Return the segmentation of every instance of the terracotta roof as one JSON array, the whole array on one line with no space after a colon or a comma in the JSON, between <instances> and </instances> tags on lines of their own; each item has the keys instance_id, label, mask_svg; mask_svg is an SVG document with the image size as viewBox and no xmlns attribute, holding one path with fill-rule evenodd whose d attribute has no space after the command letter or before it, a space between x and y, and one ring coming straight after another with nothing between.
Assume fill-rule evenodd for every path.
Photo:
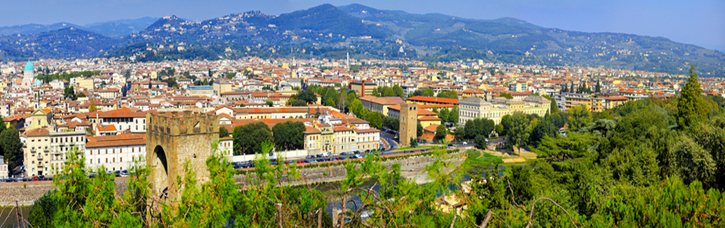
<instances>
[{"instance_id":1,"label":"terracotta roof","mask_svg":"<svg viewBox=\"0 0 725 228\"><path fill-rule=\"evenodd\" d=\"M344 126L335 126L333 129L334 132L350 131L351 131L353 130L349 128Z\"/></svg>"},{"instance_id":2,"label":"terracotta roof","mask_svg":"<svg viewBox=\"0 0 725 228\"><path fill-rule=\"evenodd\" d=\"M440 118L436 116L431 116L428 115L424 116L420 116L419 115L418 120L423 121L441 121L441 119Z\"/></svg>"},{"instance_id":3,"label":"terracotta roof","mask_svg":"<svg viewBox=\"0 0 725 228\"><path fill-rule=\"evenodd\" d=\"M402 98L398 97L382 97L368 96L364 96L366 97L361 97L360 100L383 105L388 105L401 104L405 102Z\"/></svg>"},{"instance_id":4,"label":"terracotta roof","mask_svg":"<svg viewBox=\"0 0 725 228\"><path fill-rule=\"evenodd\" d=\"M112 131L116 131L116 129L115 125L97 125L98 132L99 131L103 132Z\"/></svg>"},{"instance_id":5,"label":"terracotta roof","mask_svg":"<svg viewBox=\"0 0 725 228\"><path fill-rule=\"evenodd\" d=\"M423 129L425 133L426 132L430 132L435 133L436 130L438 126L441 126L436 124L432 124L428 126Z\"/></svg>"},{"instance_id":6,"label":"terracotta roof","mask_svg":"<svg viewBox=\"0 0 725 228\"><path fill-rule=\"evenodd\" d=\"M119 134L121 135L105 136L88 136L87 138L88 142L86 144L86 148L110 147L127 146L131 146L146 145L146 138L145 134Z\"/></svg>"},{"instance_id":7,"label":"terracotta roof","mask_svg":"<svg viewBox=\"0 0 725 228\"><path fill-rule=\"evenodd\" d=\"M408 101L412 101L430 103L439 103L454 104L458 104L458 100L457 99L443 98L436 97L420 96L414 96L407 99Z\"/></svg>"},{"instance_id":8,"label":"terracotta roof","mask_svg":"<svg viewBox=\"0 0 725 228\"><path fill-rule=\"evenodd\" d=\"M48 136L49 134L49 130L46 128L36 128L38 129L34 129L26 131L25 131L24 135L27 137L35 137Z\"/></svg>"}]
</instances>

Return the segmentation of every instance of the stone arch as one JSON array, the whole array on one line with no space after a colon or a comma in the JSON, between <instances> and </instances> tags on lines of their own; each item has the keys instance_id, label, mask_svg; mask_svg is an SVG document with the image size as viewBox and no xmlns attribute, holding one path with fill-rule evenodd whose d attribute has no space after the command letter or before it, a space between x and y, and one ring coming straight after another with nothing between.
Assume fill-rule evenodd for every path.
<instances>
[{"instance_id":1,"label":"stone arch","mask_svg":"<svg viewBox=\"0 0 725 228\"><path fill-rule=\"evenodd\" d=\"M169 174L168 163L168 159L165 151L161 145L157 145L153 150L153 154L155 158L153 162L154 165L152 166L154 177L150 179L155 181L155 186L158 186L158 189L161 189L161 193L158 197L164 199L168 197L168 187L169 187L168 183L169 179L168 178Z\"/></svg>"}]
</instances>

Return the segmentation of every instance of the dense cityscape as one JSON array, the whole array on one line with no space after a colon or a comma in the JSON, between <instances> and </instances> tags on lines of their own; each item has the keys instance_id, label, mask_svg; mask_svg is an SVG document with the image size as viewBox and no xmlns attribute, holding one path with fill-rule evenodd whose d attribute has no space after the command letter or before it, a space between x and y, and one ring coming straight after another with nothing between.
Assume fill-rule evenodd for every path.
<instances>
[{"instance_id":1,"label":"dense cityscape","mask_svg":"<svg viewBox=\"0 0 725 228\"><path fill-rule=\"evenodd\" d=\"M332 56L294 55L278 56L249 54L236 58L189 58L137 59L165 49L180 53L188 51L186 45L172 42L147 48L131 57L102 56L63 58L36 57L0 59L0 219L16 217L14 223L0 225L18 227L298 227L487 227L568 227L643 226L666 227L718 227L723 225L725 178L725 75L717 75L719 65L708 63L708 77L700 77L697 64L688 65L689 71L650 71L585 64L535 64L495 61L489 58L429 59L404 56L377 57L348 51ZM155 25L169 29L176 25Z\"/></svg>"}]
</instances>

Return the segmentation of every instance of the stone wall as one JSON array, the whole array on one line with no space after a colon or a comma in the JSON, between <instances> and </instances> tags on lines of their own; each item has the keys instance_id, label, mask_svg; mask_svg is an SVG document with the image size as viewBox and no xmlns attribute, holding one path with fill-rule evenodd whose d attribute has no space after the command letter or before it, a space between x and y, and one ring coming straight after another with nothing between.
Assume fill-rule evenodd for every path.
<instances>
[{"instance_id":1,"label":"stone wall","mask_svg":"<svg viewBox=\"0 0 725 228\"><path fill-rule=\"evenodd\" d=\"M15 206L16 199L19 205L24 206L32 205L34 201L41 197L46 193L55 189L52 181L38 181L34 182L26 182L4 183L0 183L0 206ZM120 195L126 188L126 182L125 178L116 178L116 192Z\"/></svg>"},{"instance_id":2,"label":"stone wall","mask_svg":"<svg viewBox=\"0 0 725 228\"><path fill-rule=\"evenodd\" d=\"M388 169L397 163L401 165L401 175L406 178L413 179L418 183L425 183L429 181L424 168L434 161L434 156L429 154L421 155L388 159L382 162ZM294 185L303 185L341 181L346 175L345 165L341 164L322 167L300 168L301 179L287 182L285 184ZM457 167L464 161L464 153L461 151L448 153L448 162L453 162L453 167ZM237 182L241 185L245 185L250 183L246 174L235 175Z\"/></svg>"}]
</instances>

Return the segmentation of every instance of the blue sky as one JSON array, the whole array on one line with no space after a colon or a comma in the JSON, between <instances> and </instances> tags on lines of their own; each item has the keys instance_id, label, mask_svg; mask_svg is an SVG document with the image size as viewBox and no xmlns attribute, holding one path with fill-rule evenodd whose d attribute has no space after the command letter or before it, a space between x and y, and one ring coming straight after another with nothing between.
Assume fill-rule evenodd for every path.
<instances>
[{"instance_id":1,"label":"blue sky","mask_svg":"<svg viewBox=\"0 0 725 228\"><path fill-rule=\"evenodd\" d=\"M278 14L311 7L324 3L339 5L358 3L376 8L401 10L417 13L440 13L467 18L490 19L504 17L512 17L522 19L541 26L589 32L619 32L664 37L680 42L693 44L712 49L725 50L725 0L532 0L366 0L350 1L290 0L26 0L22 1L8 0L0 4L0 26L34 23L48 24L61 21L82 24L112 20L151 16L156 17L173 14L185 18L200 20L237 12L256 10L271 14Z\"/></svg>"}]
</instances>

